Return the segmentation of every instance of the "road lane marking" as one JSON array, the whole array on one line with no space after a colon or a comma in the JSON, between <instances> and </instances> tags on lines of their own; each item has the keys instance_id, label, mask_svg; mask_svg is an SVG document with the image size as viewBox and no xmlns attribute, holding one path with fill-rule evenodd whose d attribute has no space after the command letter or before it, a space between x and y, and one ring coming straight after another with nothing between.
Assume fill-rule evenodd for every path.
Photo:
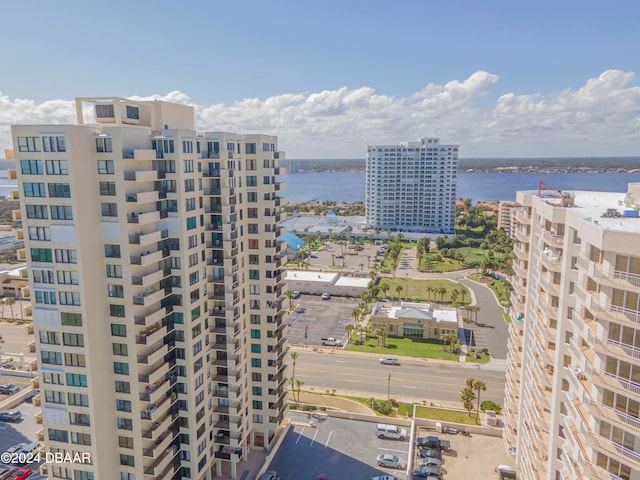
<instances>
[{"instance_id":1,"label":"road lane marking","mask_svg":"<svg viewBox=\"0 0 640 480\"><path fill-rule=\"evenodd\" d=\"M356 380L347 379L346 381L353 383L361 383L360 381Z\"/></svg>"},{"instance_id":2,"label":"road lane marking","mask_svg":"<svg viewBox=\"0 0 640 480\"><path fill-rule=\"evenodd\" d=\"M303 434L305 427L302 427L302 429L299 434L297 441L296 439L296 443L297 445L300 439Z\"/></svg>"},{"instance_id":3,"label":"road lane marking","mask_svg":"<svg viewBox=\"0 0 640 480\"><path fill-rule=\"evenodd\" d=\"M327 448L331 437L332 435L332 430L329 434L329 436L325 444L325 448Z\"/></svg>"},{"instance_id":4,"label":"road lane marking","mask_svg":"<svg viewBox=\"0 0 640 480\"><path fill-rule=\"evenodd\" d=\"M381 450L391 452L403 453L405 454L408 452L405 450L399 450L386 448L378 447L378 450Z\"/></svg>"},{"instance_id":5,"label":"road lane marking","mask_svg":"<svg viewBox=\"0 0 640 480\"><path fill-rule=\"evenodd\" d=\"M318 430L316 429L315 433L311 441L310 446L312 446L318 433Z\"/></svg>"},{"instance_id":6,"label":"road lane marking","mask_svg":"<svg viewBox=\"0 0 640 480\"><path fill-rule=\"evenodd\" d=\"M415 386L408 386L404 385L402 386L401 387L401 388L416 389L418 388Z\"/></svg>"}]
</instances>

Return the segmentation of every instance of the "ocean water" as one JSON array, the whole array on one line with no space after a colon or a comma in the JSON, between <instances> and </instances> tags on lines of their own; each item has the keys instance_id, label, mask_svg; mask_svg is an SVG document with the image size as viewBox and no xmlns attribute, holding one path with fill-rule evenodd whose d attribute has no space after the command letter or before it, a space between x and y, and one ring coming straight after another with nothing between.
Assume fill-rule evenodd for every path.
<instances>
[{"instance_id":1,"label":"ocean water","mask_svg":"<svg viewBox=\"0 0 640 480\"><path fill-rule=\"evenodd\" d=\"M303 202L315 199L321 202L327 200L342 202L365 201L365 172L323 172L321 173L299 173L283 175L280 180L287 185L281 196L296 202ZM516 192L522 190L537 190L543 174L533 173L511 174L481 173L459 173L456 198L470 198L473 202L482 201L515 201ZM614 192L626 192L628 183L640 182L640 173L599 173L593 174L560 173L547 175L543 183L549 188L564 190L584 190Z\"/></svg>"}]
</instances>

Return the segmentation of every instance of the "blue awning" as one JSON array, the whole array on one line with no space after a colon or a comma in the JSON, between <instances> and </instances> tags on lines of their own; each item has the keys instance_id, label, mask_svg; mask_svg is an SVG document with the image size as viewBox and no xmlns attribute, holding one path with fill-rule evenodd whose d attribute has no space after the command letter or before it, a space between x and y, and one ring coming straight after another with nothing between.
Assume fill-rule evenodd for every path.
<instances>
[{"instance_id":1,"label":"blue awning","mask_svg":"<svg viewBox=\"0 0 640 480\"><path fill-rule=\"evenodd\" d=\"M297 251L306 245L306 242L297 236L289 232L287 232L280 237L283 242L287 243L287 245L295 251Z\"/></svg>"}]
</instances>

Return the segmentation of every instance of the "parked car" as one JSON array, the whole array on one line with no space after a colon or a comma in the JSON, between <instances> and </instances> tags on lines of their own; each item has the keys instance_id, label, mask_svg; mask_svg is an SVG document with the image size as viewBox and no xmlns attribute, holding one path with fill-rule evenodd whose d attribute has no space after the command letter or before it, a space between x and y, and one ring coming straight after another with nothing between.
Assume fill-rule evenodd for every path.
<instances>
[{"instance_id":1,"label":"parked car","mask_svg":"<svg viewBox=\"0 0 640 480\"><path fill-rule=\"evenodd\" d=\"M442 458L442 454L440 450L430 449L419 449L417 452L418 457L421 458L433 458L440 459Z\"/></svg>"},{"instance_id":2,"label":"parked car","mask_svg":"<svg viewBox=\"0 0 640 480\"><path fill-rule=\"evenodd\" d=\"M26 467L18 469L16 472L14 472L15 477L11 480L24 480L28 478L31 474L33 469Z\"/></svg>"},{"instance_id":3,"label":"parked car","mask_svg":"<svg viewBox=\"0 0 640 480\"><path fill-rule=\"evenodd\" d=\"M381 424L377 424L376 431L376 436L381 439L385 438L396 439L403 441L408 437L407 430L399 427L395 425Z\"/></svg>"},{"instance_id":4,"label":"parked car","mask_svg":"<svg viewBox=\"0 0 640 480\"><path fill-rule=\"evenodd\" d=\"M311 254L309 258L313 259L317 259L318 257L317 255Z\"/></svg>"},{"instance_id":5,"label":"parked car","mask_svg":"<svg viewBox=\"0 0 640 480\"><path fill-rule=\"evenodd\" d=\"M355 251L363 251L364 249L363 247L359 246L355 248Z\"/></svg>"},{"instance_id":6,"label":"parked car","mask_svg":"<svg viewBox=\"0 0 640 480\"><path fill-rule=\"evenodd\" d=\"M344 256L342 255L338 255L334 258L339 259L344 259Z\"/></svg>"},{"instance_id":7,"label":"parked car","mask_svg":"<svg viewBox=\"0 0 640 480\"><path fill-rule=\"evenodd\" d=\"M269 470L264 473L258 477L258 480L280 480L280 478L277 473L278 472L271 470Z\"/></svg>"},{"instance_id":8,"label":"parked car","mask_svg":"<svg viewBox=\"0 0 640 480\"><path fill-rule=\"evenodd\" d=\"M20 391L20 388L15 385L11 384L2 384L4 385L0 385L0 394L10 394L8 395L14 394Z\"/></svg>"},{"instance_id":9,"label":"parked car","mask_svg":"<svg viewBox=\"0 0 640 480\"><path fill-rule=\"evenodd\" d=\"M20 411L4 410L5 411L0 411L0 421L7 422L16 422L22 419L22 415Z\"/></svg>"},{"instance_id":10,"label":"parked car","mask_svg":"<svg viewBox=\"0 0 640 480\"><path fill-rule=\"evenodd\" d=\"M376 461L378 466L383 467L391 468L402 469L406 468L406 463L399 459L396 455L390 454L379 454Z\"/></svg>"},{"instance_id":11,"label":"parked car","mask_svg":"<svg viewBox=\"0 0 640 480\"><path fill-rule=\"evenodd\" d=\"M384 358L380 358L379 362L380 364L389 365L400 365L399 361L398 360L396 357L382 357Z\"/></svg>"},{"instance_id":12,"label":"parked car","mask_svg":"<svg viewBox=\"0 0 640 480\"><path fill-rule=\"evenodd\" d=\"M296 299L300 297L300 292L298 291L294 291L293 294L293 299Z\"/></svg>"},{"instance_id":13,"label":"parked car","mask_svg":"<svg viewBox=\"0 0 640 480\"><path fill-rule=\"evenodd\" d=\"M18 453L28 444L24 443L19 443L14 445L5 451L4 454L7 458L11 458L9 456L15 453Z\"/></svg>"},{"instance_id":14,"label":"parked car","mask_svg":"<svg viewBox=\"0 0 640 480\"><path fill-rule=\"evenodd\" d=\"M419 467L428 466L441 467L442 463L441 459L430 457L426 457L419 460L418 465Z\"/></svg>"},{"instance_id":15,"label":"parked car","mask_svg":"<svg viewBox=\"0 0 640 480\"><path fill-rule=\"evenodd\" d=\"M321 298L323 300L329 300L330 298L330 294L326 293L322 293Z\"/></svg>"},{"instance_id":16,"label":"parked car","mask_svg":"<svg viewBox=\"0 0 640 480\"><path fill-rule=\"evenodd\" d=\"M327 338L321 338L321 344L324 346L342 346L342 344L341 340L339 340L333 337L329 337Z\"/></svg>"},{"instance_id":17,"label":"parked car","mask_svg":"<svg viewBox=\"0 0 640 480\"><path fill-rule=\"evenodd\" d=\"M438 449L443 450L448 450L450 447L450 442L446 440L442 440L436 436L426 436L424 437L418 437L416 440L416 446L420 448Z\"/></svg>"},{"instance_id":18,"label":"parked car","mask_svg":"<svg viewBox=\"0 0 640 480\"><path fill-rule=\"evenodd\" d=\"M430 480L433 479L441 479L443 475L441 468L435 467L426 466L418 468L413 471L413 478L425 478Z\"/></svg>"},{"instance_id":19,"label":"parked car","mask_svg":"<svg viewBox=\"0 0 640 480\"><path fill-rule=\"evenodd\" d=\"M39 395L40 391L39 390L35 390L26 395L24 400L28 402L33 402L33 398Z\"/></svg>"},{"instance_id":20,"label":"parked car","mask_svg":"<svg viewBox=\"0 0 640 480\"><path fill-rule=\"evenodd\" d=\"M397 478L397 477L389 475L382 475L384 476L380 476L372 477L371 480L401 480Z\"/></svg>"},{"instance_id":21,"label":"parked car","mask_svg":"<svg viewBox=\"0 0 640 480\"><path fill-rule=\"evenodd\" d=\"M15 468L9 465L0 465L0 480L9 480L15 470ZM10 458L9 456L8 459Z\"/></svg>"}]
</instances>

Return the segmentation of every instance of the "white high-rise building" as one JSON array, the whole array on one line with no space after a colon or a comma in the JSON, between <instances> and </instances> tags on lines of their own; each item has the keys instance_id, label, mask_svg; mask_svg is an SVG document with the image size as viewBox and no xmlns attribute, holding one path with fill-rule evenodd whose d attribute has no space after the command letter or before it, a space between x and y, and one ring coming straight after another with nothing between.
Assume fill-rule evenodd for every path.
<instances>
[{"instance_id":1,"label":"white high-rise building","mask_svg":"<svg viewBox=\"0 0 640 480\"><path fill-rule=\"evenodd\" d=\"M587 479L596 480L640 480L640 324L640 183L629 185L628 193L542 191L518 192L516 201L523 206L514 210L515 260L506 386L504 438L508 449L514 453L523 480Z\"/></svg>"},{"instance_id":2,"label":"white high-rise building","mask_svg":"<svg viewBox=\"0 0 640 480\"><path fill-rule=\"evenodd\" d=\"M159 101L135 101L118 98L77 98L78 125L22 125L12 127L21 209L15 216L22 218L26 248L18 253L29 265L38 361L42 428L37 435L49 452L90 453L92 463L44 464L48 478L145 480L190 478L203 480L225 472L236 478L237 463L245 459L249 449L269 446L283 418L286 406L282 294L278 161L282 156L274 136L195 131L193 108Z\"/></svg>"},{"instance_id":3,"label":"white high-rise building","mask_svg":"<svg viewBox=\"0 0 640 480\"><path fill-rule=\"evenodd\" d=\"M458 145L441 145L438 138L423 138L416 142L404 142L397 145L382 145L368 146L366 164L366 198L365 202L367 227L372 229L455 234L455 206L457 179Z\"/></svg>"}]
</instances>

